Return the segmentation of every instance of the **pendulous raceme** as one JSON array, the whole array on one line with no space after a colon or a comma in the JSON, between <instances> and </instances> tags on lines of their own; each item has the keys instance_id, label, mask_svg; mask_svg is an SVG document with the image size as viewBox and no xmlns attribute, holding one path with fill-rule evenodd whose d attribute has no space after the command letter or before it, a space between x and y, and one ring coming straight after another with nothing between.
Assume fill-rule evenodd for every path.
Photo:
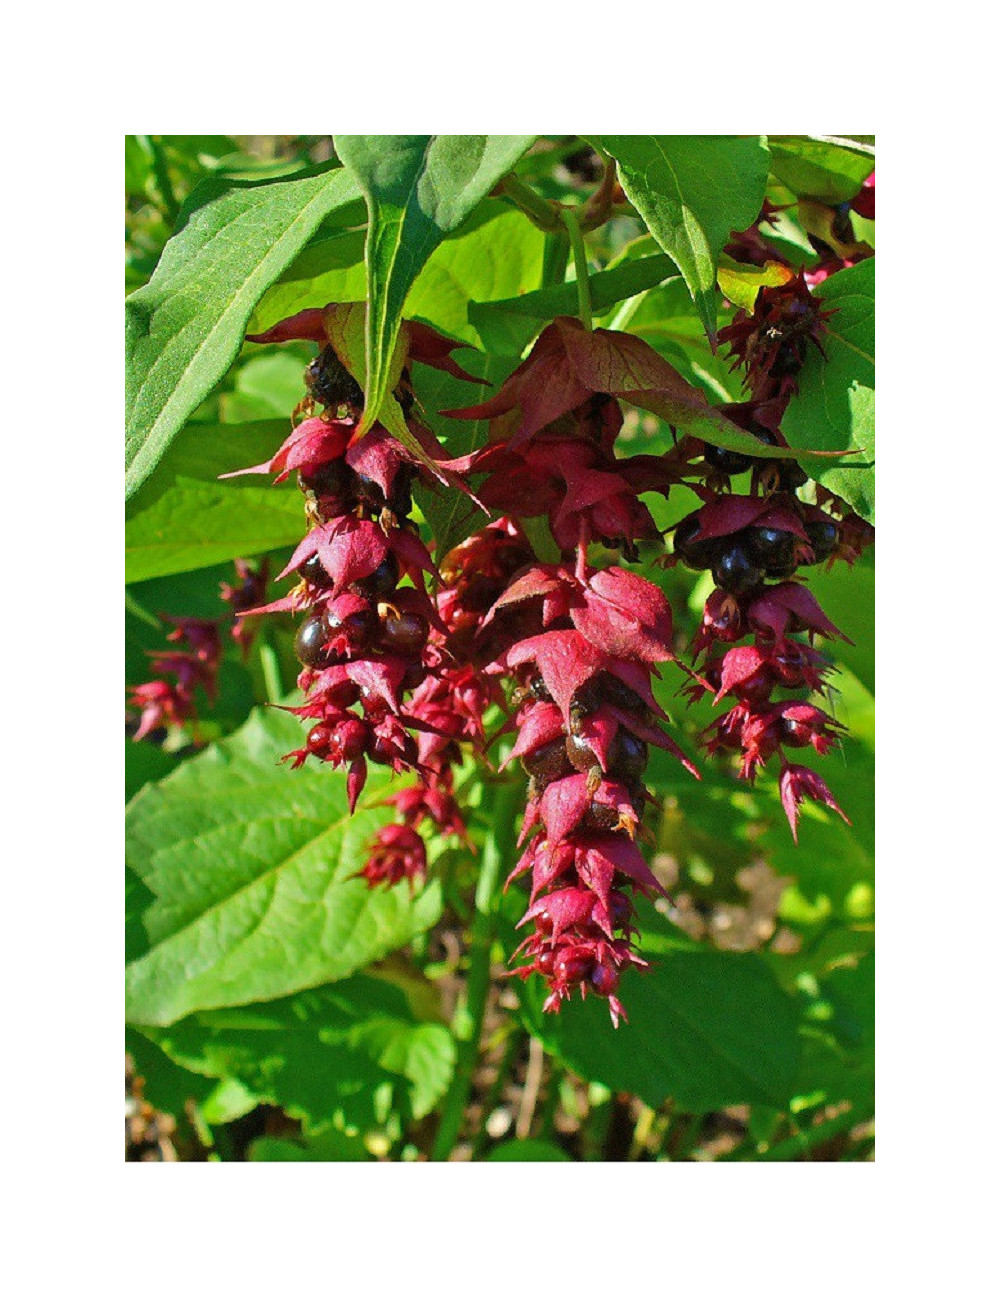
<instances>
[{"instance_id":1,"label":"pendulous raceme","mask_svg":"<svg viewBox=\"0 0 1000 1300\"><path fill-rule=\"evenodd\" d=\"M844 816L821 777L785 753L828 752L842 728L809 697L826 691L829 664L814 642L844 635L827 619L802 579L811 566L856 558L872 538L869 527L823 488L801 497L806 478L781 435L780 422L810 348L822 352L827 317L802 276L790 277L720 333L744 374L749 398L716 409L649 346L634 336L558 317L542 331L526 358L488 401L442 415L490 422L485 446L452 459L421 421L408 373L414 359L469 379L450 357L457 344L416 322L403 322L406 350L394 396L411 438L405 444L380 423L361 434L364 394L338 349L337 306L302 313L254 339L265 343L305 337L320 344L291 435L259 472L298 477L309 530L282 573L298 580L288 596L246 614L289 610L300 617L295 642L304 701L293 709L309 725L302 746L287 756L296 768L311 759L347 771L348 798L354 810L372 762L415 778L388 798L399 819L377 833L358 872L372 885L421 882L428 869L424 827L470 844L455 777L465 751L487 755L486 712L501 709L528 784L521 857L510 876L531 880L519 974L544 978L551 1012L576 992L605 999L615 1025L626 1015L618 994L622 972L646 965L637 950L635 895L663 893L639 848L652 798L643 781L651 746L668 750L696 777L697 771L669 734L652 685L663 663L678 663L670 605L657 584L625 567L662 535L643 496L687 485L703 503L674 527L671 562L711 572L714 584L694 644L687 691L728 705L702 736L708 754L734 754L746 779L777 756L782 797L794 835L802 799L820 800ZM761 445L757 456L685 435L666 456L622 455L623 400L671 419L687 416L748 435ZM447 553L432 556L413 518L413 487L445 485L478 503L489 522ZM541 558L532 542L540 525L555 549ZM600 565L595 556L611 550L624 562Z\"/></svg>"}]
</instances>

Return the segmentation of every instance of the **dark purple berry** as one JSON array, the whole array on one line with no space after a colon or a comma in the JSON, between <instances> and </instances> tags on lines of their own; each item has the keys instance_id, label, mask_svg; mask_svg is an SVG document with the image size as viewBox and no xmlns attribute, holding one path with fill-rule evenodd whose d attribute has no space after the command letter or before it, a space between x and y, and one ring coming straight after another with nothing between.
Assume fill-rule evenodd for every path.
<instances>
[{"instance_id":1,"label":"dark purple berry","mask_svg":"<svg viewBox=\"0 0 1000 1300\"><path fill-rule=\"evenodd\" d=\"M332 586L332 579L321 562L318 554L314 554L299 566L298 573L312 585L318 588L327 588Z\"/></svg>"},{"instance_id":2,"label":"dark purple berry","mask_svg":"<svg viewBox=\"0 0 1000 1300\"><path fill-rule=\"evenodd\" d=\"M748 455L710 444L705 444L703 456L706 465L719 473L728 476L739 475L750 469L754 459Z\"/></svg>"},{"instance_id":3,"label":"dark purple berry","mask_svg":"<svg viewBox=\"0 0 1000 1300\"><path fill-rule=\"evenodd\" d=\"M392 595L396 588L400 575L399 564L394 554L390 551L374 571L366 577L357 581L352 587L364 594L379 599L385 599Z\"/></svg>"},{"instance_id":4,"label":"dark purple berry","mask_svg":"<svg viewBox=\"0 0 1000 1300\"><path fill-rule=\"evenodd\" d=\"M573 769L568 757L562 737L559 737L533 751L521 755L522 766L528 775L534 779L537 787L542 790L550 783L571 774Z\"/></svg>"},{"instance_id":5,"label":"dark purple berry","mask_svg":"<svg viewBox=\"0 0 1000 1300\"><path fill-rule=\"evenodd\" d=\"M604 964L597 964L590 973L590 980L595 990L600 996L607 997L613 995L617 990L620 980L619 974L612 966Z\"/></svg>"},{"instance_id":6,"label":"dark purple berry","mask_svg":"<svg viewBox=\"0 0 1000 1300\"><path fill-rule=\"evenodd\" d=\"M649 755L647 743L621 727L612 744L609 755L609 775L627 785L640 781L648 762Z\"/></svg>"},{"instance_id":7,"label":"dark purple berry","mask_svg":"<svg viewBox=\"0 0 1000 1300\"><path fill-rule=\"evenodd\" d=\"M330 346L325 346L307 367L304 376L307 389L311 396L324 407L336 407L342 404L358 407L364 406L364 399L362 390Z\"/></svg>"},{"instance_id":8,"label":"dark purple berry","mask_svg":"<svg viewBox=\"0 0 1000 1300\"><path fill-rule=\"evenodd\" d=\"M697 540L702 529L696 512L683 519L676 527L673 538L674 552L686 566L696 570L708 568L713 564L718 550L718 539Z\"/></svg>"},{"instance_id":9,"label":"dark purple berry","mask_svg":"<svg viewBox=\"0 0 1000 1300\"><path fill-rule=\"evenodd\" d=\"M325 463L309 474L299 471L298 482L301 490L310 492L319 498L333 499L344 505L345 510L350 508L356 496L356 476L343 459L336 459Z\"/></svg>"},{"instance_id":10,"label":"dark purple berry","mask_svg":"<svg viewBox=\"0 0 1000 1300\"><path fill-rule=\"evenodd\" d=\"M325 621L322 615L312 615L299 626L295 640L295 653L301 663L307 667L317 669L330 665L332 657L324 648L328 638Z\"/></svg>"},{"instance_id":11,"label":"dark purple berry","mask_svg":"<svg viewBox=\"0 0 1000 1300\"><path fill-rule=\"evenodd\" d=\"M429 634L428 620L418 613L388 610L383 616L379 633L380 646L385 652L409 658L419 655L422 651Z\"/></svg>"},{"instance_id":12,"label":"dark purple berry","mask_svg":"<svg viewBox=\"0 0 1000 1300\"><path fill-rule=\"evenodd\" d=\"M796 537L791 533L768 525L748 528L743 536L750 558L769 573L772 569L783 570L791 566L794 570L795 548Z\"/></svg>"},{"instance_id":13,"label":"dark purple berry","mask_svg":"<svg viewBox=\"0 0 1000 1300\"><path fill-rule=\"evenodd\" d=\"M337 651L342 655L361 656L370 648L379 628L378 617L373 609L361 609L341 616L331 608L327 608L324 617L327 634L327 640L335 643Z\"/></svg>"},{"instance_id":14,"label":"dark purple berry","mask_svg":"<svg viewBox=\"0 0 1000 1300\"><path fill-rule=\"evenodd\" d=\"M712 569L714 581L718 587L736 596L747 594L759 585L763 576L762 569L752 561L745 547L740 543L730 545L719 557Z\"/></svg>"},{"instance_id":15,"label":"dark purple berry","mask_svg":"<svg viewBox=\"0 0 1000 1300\"><path fill-rule=\"evenodd\" d=\"M836 548L839 540L839 530L836 522L832 519L821 521L817 520L806 524L806 530L814 556L812 563L819 563L829 558Z\"/></svg>"},{"instance_id":16,"label":"dark purple berry","mask_svg":"<svg viewBox=\"0 0 1000 1300\"><path fill-rule=\"evenodd\" d=\"M792 747L803 747L809 744L813 735L813 730L807 722L786 716L781 719L782 742Z\"/></svg>"}]
</instances>

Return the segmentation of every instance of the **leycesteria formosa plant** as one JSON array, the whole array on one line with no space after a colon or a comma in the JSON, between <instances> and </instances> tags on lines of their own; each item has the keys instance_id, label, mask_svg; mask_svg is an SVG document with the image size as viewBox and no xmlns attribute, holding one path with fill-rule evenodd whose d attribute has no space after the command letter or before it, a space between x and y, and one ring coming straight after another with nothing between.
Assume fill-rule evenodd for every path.
<instances>
[{"instance_id":1,"label":"leycesteria formosa plant","mask_svg":"<svg viewBox=\"0 0 1000 1300\"><path fill-rule=\"evenodd\" d=\"M842 276L867 277L873 264L874 173L841 141L856 180L810 194L792 144L761 144L739 192L716 210L678 147L676 166L705 249L695 256L665 218L671 199L638 162L644 137L594 137L595 183L555 202L516 159L544 157L545 143L485 147L476 181L456 161L453 182L468 199L462 213L521 223L544 250L542 283L497 303L463 302L473 333L434 310L434 292L377 244L385 203L366 152L379 138L338 137L345 187L358 177L369 214L365 293L328 302L321 278L288 273L299 295L270 293L294 309L253 318L243 353L305 367L301 389L281 388L291 422L252 469L236 462L218 478L221 491L259 494L262 476L285 503L296 484L304 523L270 594L268 559L238 565L221 594L236 620L229 630L245 662L255 637L291 637L299 667L295 693L270 694L269 705L301 721L301 741L285 755L289 801L304 768L343 784L350 814L382 813L347 873L375 892L395 889L415 907L442 863L479 859L484 791L507 790L510 858L482 869L476 915L496 913L498 889L520 899L508 975L543 984L546 1014L575 999L603 999L615 1028L628 1020L628 991L658 963L643 947L643 908L673 909L657 847L665 797L659 773L669 771L670 803L682 811L702 780L773 790L804 855L813 826L832 816L849 823L853 809L810 759L838 752L849 729L837 702L836 647L851 648L861 630L844 609L825 613L814 580L862 559L875 538L867 490L871 453L852 424L817 417L816 386L856 387L843 356L859 324ZM214 696L224 620L176 619L170 647L152 654L155 679L132 688L139 738L195 719L195 690ZM467 1096L476 1041L459 1055L459 1106ZM658 324L669 302L687 302L683 328ZM439 213L428 226L441 248L454 230ZM402 233L428 216L402 199Z\"/></svg>"}]
</instances>

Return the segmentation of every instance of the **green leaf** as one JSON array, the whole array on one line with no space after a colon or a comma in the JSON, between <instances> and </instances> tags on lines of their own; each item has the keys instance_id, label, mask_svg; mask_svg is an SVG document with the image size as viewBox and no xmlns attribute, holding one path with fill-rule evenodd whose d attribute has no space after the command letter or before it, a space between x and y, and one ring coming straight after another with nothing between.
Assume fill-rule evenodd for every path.
<instances>
[{"instance_id":1,"label":"green leaf","mask_svg":"<svg viewBox=\"0 0 1000 1300\"><path fill-rule=\"evenodd\" d=\"M330 303L363 300L365 292L364 230L354 230L315 241L305 248L263 297L254 310L247 327L247 334L264 333L280 321L308 308L321 308Z\"/></svg>"},{"instance_id":2,"label":"green leaf","mask_svg":"<svg viewBox=\"0 0 1000 1300\"><path fill-rule=\"evenodd\" d=\"M302 498L293 481L274 487L266 476L256 475L220 482L219 475L269 460L290 431L287 419L238 425L189 423L180 433L153 475L130 502L125 533L126 582L130 583L201 568L297 543L305 531Z\"/></svg>"},{"instance_id":3,"label":"green leaf","mask_svg":"<svg viewBox=\"0 0 1000 1300\"><path fill-rule=\"evenodd\" d=\"M311 236L324 217L356 200L359 189L348 172L324 170L319 174L261 184L207 180L194 189L182 209L176 234L169 240L151 281L126 299L126 500L148 477L182 425L228 369L242 344L246 323L255 304Z\"/></svg>"},{"instance_id":4,"label":"green leaf","mask_svg":"<svg viewBox=\"0 0 1000 1300\"><path fill-rule=\"evenodd\" d=\"M367 322L366 408L361 431L370 427L380 415L384 398L389 395L391 365L406 297L422 267L445 236L457 229L533 142L533 136L335 136L335 148L344 165L355 175L368 204L369 224L366 251L368 313Z\"/></svg>"},{"instance_id":5,"label":"green leaf","mask_svg":"<svg viewBox=\"0 0 1000 1300\"><path fill-rule=\"evenodd\" d=\"M768 175L768 152L762 136L606 136L591 137L617 160L621 185L657 242L680 269L710 339L714 341L716 330L716 263L731 232L745 229L758 218L762 204Z\"/></svg>"},{"instance_id":6,"label":"green leaf","mask_svg":"<svg viewBox=\"0 0 1000 1300\"><path fill-rule=\"evenodd\" d=\"M314 352L310 345L301 343L294 347L271 350L242 362L236 369L233 390L221 393L218 399L220 419L228 424L244 424L259 420L278 419L284 421L286 434L292 412L306 394L304 371Z\"/></svg>"},{"instance_id":7,"label":"green leaf","mask_svg":"<svg viewBox=\"0 0 1000 1300\"><path fill-rule=\"evenodd\" d=\"M499 345L509 352L519 353L538 329L538 322L550 320L559 315L575 315L578 306L577 285L570 283L523 294L505 300L488 302L472 301L468 307L469 318L487 345L494 347ZM589 279L593 312L599 313L674 276L674 261L662 253L649 256L623 262L614 268L592 274Z\"/></svg>"},{"instance_id":8,"label":"green leaf","mask_svg":"<svg viewBox=\"0 0 1000 1300\"><path fill-rule=\"evenodd\" d=\"M445 1025L418 1022L400 988L379 979L359 975L332 986L315 989L290 997L243 1007L199 1012L165 1029L144 1030L172 1060L193 1073L237 1080L261 1100L279 1106L313 1132L333 1124L365 1129L383 1121L389 1107L414 1120L427 1115L446 1090L454 1067L454 1042Z\"/></svg>"},{"instance_id":9,"label":"green leaf","mask_svg":"<svg viewBox=\"0 0 1000 1300\"><path fill-rule=\"evenodd\" d=\"M146 740L137 742L127 739L125 743L125 795L126 801L132 798L146 783L166 777L178 764L180 760L177 755L164 750L158 745Z\"/></svg>"},{"instance_id":10,"label":"green leaf","mask_svg":"<svg viewBox=\"0 0 1000 1300\"><path fill-rule=\"evenodd\" d=\"M854 197L874 168L874 150L872 146L850 141L845 138L806 136L768 136L767 141L771 156L770 172L796 195L834 205Z\"/></svg>"},{"instance_id":11,"label":"green leaf","mask_svg":"<svg viewBox=\"0 0 1000 1300\"><path fill-rule=\"evenodd\" d=\"M144 1079L143 1094L146 1100L157 1109L183 1121L189 1103L199 1104L212 1094L214 1082L179 1065L164 1053L160 1047L143 1034L126 1025L125 1032L125 1049L132 1058L136 1074Z\"/></svg>"},{"instance_id":12,"label":"green leaf","mask_svg":"<svg viewBox=\"0 0 1000 1300\"><path fill-rule=\"evenodd\" d=\"M473 344L489 343L471 314L475 302L519 297L539 283L542 273L546 236L522 215L495 199L485 199L456 233L445 240L433 253L406 298L405 317L424 319L445 333Z\"/></svg>"},{"instance_id":13,"label":"green leaf","mask_svg":"<svg viewBox=\"0 0 1000 1300\"><path fill-rule=\"evenodd\" d=\"M861 561L851 567L839 562L829 569L816 566L808 571L809 585L822 608L836 625L840 627L853 643L849 645L838 642L834 651L836 658L850 669L871 693L875 691L875 574L873 553L869 552Z\"/></svg>"},{"instance_id":14,"label":"green leaf","mask_svg":"<svg viewBox=\"0 0 1000 1300\"><path fill-rule=\"evenodd\" d=\"M859 453L844 460L812 461L808 470L813 477L848 502L863 518L875 523L875 359L875 258L838 272L819 285L816 291L825 308L836 308L836 314L828 321L823 343L827 360L811 347L798 378L798 391L792 399L781 425L791 446L818 449L857 448Z\"/></svg>"},{"instance_id":15,"label":"green leaf","mask_svg":"<svg viewBox=\"0 0 1000 1300\"><path fill-rule=\"evenodd\" d=\"M331 1129L307 1141L299 1142L277 1138L261 1137L251 1143L249 1149L249 1160L256 1162L348 1162L365 1161L371 1159L360 1136L352 1137L335 1129Z\"/></svg>"},{"instance_id":16,"label":"green leaf","mask_svg":"<svg viewBox=\"0 0 1000 1300\"><path fill-rule=\"evenodd\" d=\"M496 1162L569 1162L570 1158L561 1148L550 1142L539 1139L523 1139L505 1142L494 1148L486 1157L487 1161Z\"/></svg>"},{"instance_id":17,"label":"green leaf","mask_svg":"<svg viewBox=\"0 0 1000 1300\"><path fill-rule=\"evenodd\" d=\"M543 991L533 977L526 996L532 1031L571 1069L612 1089L635 1093L653 1108L672 1096L679 1107L702 1112L737 1103L784 1104L794 1075L799 1047L794 1003L780 988L764 961L755 955L669 947L671 930L657 913L644 907L642 922L644 949L652 968L645 974L630 973L623 982L620 995L630 1019L615 1032L610 1025L606 1001L596 998L564 1004L558 1015L539 1014Z\"/></svg>"},{"instance_id":18,"label":"green leaf","mask_svg":"<svg viewBox=\"0 0 1000 1300\"><path fill-rule=\"evenodd\" d=\"M259 1001L346 977L435 924L440 912L440 888L434 882L413 900L404 884L389 890L369 890L364 880L352 878L365 861L365 845L390 814L378 805L387 785L376 768L353 818L348 814L344 776L309 764L295 773L279 763L280 755L303 745L304 731L298 720L277 710L256 711L237 733L185 763L160 784L146 786L126 811L126 860L156 898L141 917L150 941L148 951L126 969L126 1017L137 1024L165 1025L197 1010Z\"/></svg>"}]
</instances>

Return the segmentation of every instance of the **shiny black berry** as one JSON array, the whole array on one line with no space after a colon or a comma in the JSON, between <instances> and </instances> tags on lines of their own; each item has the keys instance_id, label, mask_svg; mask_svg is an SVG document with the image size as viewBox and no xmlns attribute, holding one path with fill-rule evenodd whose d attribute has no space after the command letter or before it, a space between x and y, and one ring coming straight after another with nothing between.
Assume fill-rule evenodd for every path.
<instances>
[{"instance_id":1,"label":"shiny black berry","mask_svg":"<svg viewBox=\"0 0 1000 1300\"><path fill-rule=\"evenodd\" d=\"M812 728L807 722L785 716L781 720L781 732L782 742L791 747L803 747L809 744L814 733Z\"/></svg>"},{"instance_id":2,"label":"shiny black berry","mask_svg":"<svg viewBox=\"0 0 1000 1300\"><path fill-rule=\"evenodd\" d=\"M379 621L376 612L370 608L358 610L342 615L329 608L324 613L324 621L328 640L336 642L341 653L356 657L362 656L370 647L379 629Z\"/></svg>"},{"instance_id":3,"label":"shiny black berry","mask_svg":"<svg viewBox=\"0 0 1000 1300\"><path fill-rule=\"evenodd\" d=\"M829 558L836 548L839 540L839 531L836 522L832 520L810 522L806 524L806 530L814 555L813 563L819 563Z\"/></svg>"},{"instance_id":4,"label":"shiny black berry","mask_svg":"<svg viewBox=\"0 0 1000 1300\"><path fill-rule=\"evenodd\" d=\"M364 405L363 392L330 346L325 346L305 371L305 384L311 396L324 407L336 407L343 404L359 407Z\"/></svg>"},{"instance_id":5,"label":"shiny black berry","mask_svg":"<svg viewBox=\"0 0 1000 1300\"><path fill-rule=\"evenodd\" d=\"M382 619L379 634L379 642L382 649L388 653L410 658L419 655L422 651L429 635L429 625L427 619L417 613L388 611Z\"/></svg>"},{"instance_id":6,"label":"shiny black berry","mask_svg":"<svg viewBox=\"0 0 1000 1300\"><path fill-rule=\"evenodd\" d=\"M759 526L747 529L743 537L750 557L756 564L767 570L782 570L790 566L794 567L795 537L792 533L769 526Z\"/></svg>"},{"instance_id":7,"label":"shiny black berry","mask_svg":"<svg viewBox=\"0 0 1000 1300\"><path fill-rule=\"evenodd\" d=\"M388 598L395 590L399 580L400 572L399 564L394 554L390 550L379 565L371 574L351 585L364 594L383 599Z\"/></svg>"},{"instance_id":8,"label":"shiny black berry","mask_svg":"<svg viewBox=\"0 0 1000 1300\"><path fill-rule=\"evenodd\" d=\"M645 702L613 673L600 672L586 682L577 693L571 705L570 716L571 730L578 733L581 720L588 713L594 712L605 704L642 716L648 711Z\"/></svg>"},{"instance_id":9,"label":"shiny black berry","mask_svg":"<svg viewBox=\"0 0 1000 1300\"><path fill-rule=\"evenodd\" d=\"M703 454L704 462L714 470L726 476L739 475L750 469L753 462L753 458L744 454L706 443Z\"/></svg>"},{"instance_id":10,"label":"shiny black berry","mask_svg":"<svg viewBox=\"0 0 1000 1300\"><path fill-rule=\"evenodd\" d=\"M317 553L299 565L298 573L312 585L318 588L327 588L332 586L332 579L321 562Z\"/></svg>"},{"instance_id":11,"label":"shiny black berry","mask_svg":"<svg viewBox=\"0 0 1000 1300\"><path fill-rule=\"evenodd\" d=\"M301 490L311 492L318 497L332 499L345 504L345 510L353 504L356 494L356 477L344 460L337 459L320 466L309 475L299 471L298 482Z\"/></svg>"},{"instance_id":12,"label":"shiny black berry","mask_svg":"<svg viewBox=\"0 0 1000 1300\"><path fill-rule=\"evenodd\" d=\"M779 479L782 490L791 491L808 483L808 476L797 462L789 459L781 462L779 466Z\"/></svg>"},{"instance_id":13,"label":"shiny black berry","mask_svg":"<svg viewBox=\"0 0 1000 1300\"><path fill-rule=\"evenodd\" d=\"M748 593L758 586L762 580L763 574L762 568L754 563L745 547L740 542L729 546L719 557L712 570L714 581L718 587L734 595L740 596Z\"/></svg>"},{"instance_id":14,"label":"shiny black berry","mask_svg":"<svg viewBox=\"0 0 1000 1300\"><path fill-rule=\"evenodd\" d=\"M633 785L640 780L648 763L649 756L647 743L627 730L620 728L611 747L609 755L609 775L627 785Z\"/></svg>"},{"instance_id":15,"label":"shiny black berry","mask_svg":"<svg viewBox=\"0 0 1000 1300\"><path fill-rule=\"evenodd\" d=\"M540 791L551 782L572 774L573 768L570 763L562 737L558 738L521 757L522 766L529 776L533 778Z\"/></svg>"},{"instance_id":16,"label":"shiny black berry","mask_svg":"<svg viewBox=\"0 0 1000 1300\"><path fill-rule=\"evenodd\" d=\"M310 668L323 668L331 662L332 657L324 648L328 638L325 620L322 615L312 615L299 626L295 640L295 653L302 664Z\"/></svg>"},{"instance_id":17,"label":"shiny black berry","mask_svg":"<svg viewBox=\"0 0 1000 1300\"><path fill-rule=\"evenodd\" d=\"M683 519L675 529L673 541L674 551L686 566L696 570L708 568L714 563L719 544L717 539L698 540L702 528L696 512Z\"/></svg>"}]
</instances>

